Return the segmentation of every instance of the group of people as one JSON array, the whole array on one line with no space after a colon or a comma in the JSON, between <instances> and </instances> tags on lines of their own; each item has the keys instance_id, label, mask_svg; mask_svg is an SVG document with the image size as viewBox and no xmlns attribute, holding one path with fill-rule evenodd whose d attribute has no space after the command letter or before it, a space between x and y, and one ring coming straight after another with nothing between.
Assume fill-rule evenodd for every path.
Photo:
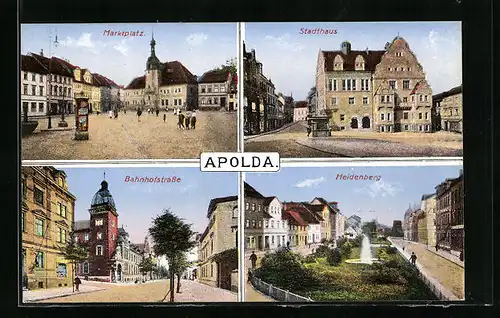
<instances>
[{"instance_id":1,"label":"group of people","mask_svg":"<svg viewBox=\"0 0 500 318\"><path fill-rule=\"evenodd\" d=\"M109 110L108 112L109 118L115 119L118 118L118 111Z\"/></svg>"},{"instance_id":2,"label":"group of people","mask_svg":"<svg viewBox=\"0 0 500 318\"><path fill-rule=\"evenodd\" d=\"M177 122L178 129L187 129L187 130L196 128L196 122L197 120L196 115L196 111L188 111L185 116L180 109L176 109L178 110L173 112L178 116L178 124ZM165 121L165 117L164 115L164 119Z\"/></svg>"}]
</instances>

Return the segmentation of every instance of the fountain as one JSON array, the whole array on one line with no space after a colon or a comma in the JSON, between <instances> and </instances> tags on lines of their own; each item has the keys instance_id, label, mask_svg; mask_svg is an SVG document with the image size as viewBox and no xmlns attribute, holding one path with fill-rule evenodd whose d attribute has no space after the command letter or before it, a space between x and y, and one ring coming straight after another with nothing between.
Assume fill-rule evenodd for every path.
<instances>
[{"instance_id":1,"label":"fountain","mask_svg":"<svg viewBox=\"0 0 500 318\"><path fill-rule=\"evenodd\" d=\"M367 235L363 233L363 238L361 246L360 259L350 259L345 261L346 263L361 264L371 264L378 261L375 257L374 259L371 252L371 246L370 241Z\"/></svg>"}]
</instances>

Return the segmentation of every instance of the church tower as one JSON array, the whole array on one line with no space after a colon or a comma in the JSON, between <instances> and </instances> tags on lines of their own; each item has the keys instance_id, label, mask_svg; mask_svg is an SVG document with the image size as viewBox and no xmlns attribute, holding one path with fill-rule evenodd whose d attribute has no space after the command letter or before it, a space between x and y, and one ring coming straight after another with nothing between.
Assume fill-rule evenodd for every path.
<instances>
[{"instance_id":1,"label":"church tower","mask_svg":"<svg viewBox=\"0 0 500 318\"><path fill-rule=\"evenodd\" d=\"M158 106L157 99L159 91L160 81L161 62L159 60L156 56L155 52L155 48L156 42L154 39L154 34L152 37L150 44L151 48L150 55L147 60L146 71L145 92L144 96L146 104L148 108L157 108Z\"/></svg>"},{"instance_id":2,"label":"church tower","mask_svg":"<svg viewBox=\"0 0 500 318\"><path fill-rule=\"evenodd\" d=\"M104 278L110 277L109 261L116 248L118 229L118 215L113 198L109 190L107 180L101 181L101 188L95 194L92 200L90 210L89 208L90 218L89 249L89 260L90 264L89 275Z\"/></svg>"}]
</instances>

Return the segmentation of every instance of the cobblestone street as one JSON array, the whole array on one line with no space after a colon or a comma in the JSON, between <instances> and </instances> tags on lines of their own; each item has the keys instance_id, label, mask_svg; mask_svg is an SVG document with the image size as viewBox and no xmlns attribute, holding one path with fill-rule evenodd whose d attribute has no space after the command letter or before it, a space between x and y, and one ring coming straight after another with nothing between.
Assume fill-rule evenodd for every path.
<instances>
[{"instance_id":1,"label":"cobblestone street","mask_svg":"<svg viewBox=\"0 0 500 318\"><path fill-rule=\"evenodd\" d=\"M177 125L177 117L168 112L165 124L163 120L164 111L158 115L143 113L138 123L135 111L129 111L125 114L120 112L117 119L112 119L105 114L98 115L94 114L89 116L89 141L79 141L73 140L74 132L71 130L43 132L47 127L47 118L41 119L35 134L21 138L22 160L95 160L118 159L175 159L199 158L201 152L232 152L237 150L237 140L236 136L237 118L236 111L231 113L215 111L197 113L196 130L178 130ZM74 127L74 117L70 116L66 118L70 128ZM52 117L52 127L56 128L60 117Z\"/></svg>"},{"instance_id":2,"label":"cobblestone street","mask_svg":"<svg viewBox=\"0 0 500 318\"><path fill-rule=\"evenodd\" d=\"M417 262L431 275L440 283L460 299L464 299L464 289L465 279L464 268L445 258L428 250L426 245L417 243L409 242L393 238L393 242L401 247L405 246L405 251L409 253L414 252L417 256Z\"/></svg>"},{"instance_id":3,"label":"cobblestone street","mask_svg":"<svg viewBox=\"0 0 500 318\"><path fill-rule=\"evenodd\" d=\"M245 141L244 150L250 152L279 152L282 157L366 157L370 156L377 157L417 157L428 156L432 157L441 156L462 156L462 135L448 132L424 133L409 133L405 132L395 133L378 133L370 131L340 131L332 132L332 137L307 137L305 122L297 122L289 127L275 133L258 136L251 136Z\"/></svg>"},{"instance_id":4,"label":"cobblestone street","mask_svg":"<svg viewBox=\"0 0 500 318\"><path fill-rule=\"evenodd\" d=\"M93 303L100 302L168 302L170 297L169 293L169 283L168 279L140 284L126 284L120 285L104 284L100 284L100 290L86 293L81 292L74 295L37 301L37 303L85 303L89 302ZM195 281L185 280L181 280L181 293L175 293L175 302L237 302L237 294L230 291L206 285ZM86 282L80 286L82 291L86 288L86 284L94 284Z\"/></svg>"}]
</instances>

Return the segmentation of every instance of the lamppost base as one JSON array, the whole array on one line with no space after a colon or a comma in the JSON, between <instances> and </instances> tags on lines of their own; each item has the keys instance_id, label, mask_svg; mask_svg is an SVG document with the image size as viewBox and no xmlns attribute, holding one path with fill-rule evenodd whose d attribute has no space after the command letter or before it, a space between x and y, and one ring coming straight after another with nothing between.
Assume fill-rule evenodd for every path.
<instances>
[{"instance_id":1,"label":"lamppost base","mask_svg":"<svg viewBox=\"0 0 500 318\"><path fill-rule=\"evenodd\" d=\"M75 135L74 140L89 140L89 136L88 132L81 132L77 131L76 133L75 131Z\"/></svg>"}]
</instances>

